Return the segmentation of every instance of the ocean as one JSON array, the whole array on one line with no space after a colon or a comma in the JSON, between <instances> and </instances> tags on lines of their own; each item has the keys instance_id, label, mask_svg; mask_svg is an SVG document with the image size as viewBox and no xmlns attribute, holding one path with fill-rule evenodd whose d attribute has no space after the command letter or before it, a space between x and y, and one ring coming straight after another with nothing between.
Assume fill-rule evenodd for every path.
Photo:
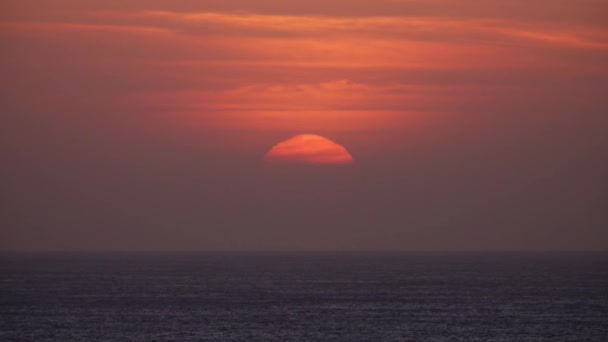
<instances>
[{"instance_id":1,"label":"ocean","mask_svg":"<svg viewBox=\"0 0 608 342\"><path fill-rule=\"evenodd\" d=\"M383 341L608 341L608 253L432 253L71 253L0 253L0 341Z\"/></svg>"}]
</instances>

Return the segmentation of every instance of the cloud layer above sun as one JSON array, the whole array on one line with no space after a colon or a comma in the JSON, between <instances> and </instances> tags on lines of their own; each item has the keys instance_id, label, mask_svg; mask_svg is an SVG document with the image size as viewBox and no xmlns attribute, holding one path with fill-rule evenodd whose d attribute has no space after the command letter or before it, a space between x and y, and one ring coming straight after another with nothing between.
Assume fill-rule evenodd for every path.
<instances>
[{"instance_id":1,"label":"cloud layer above sun","mask_svg":"<svg viewBox=\"0 0 608 342\"><path fill-rule=\"evenodd\" d=\"M546 96L557 96L573 83L603 83L608 69L608 31L599 14L607 6L600 1L567 2L515 1L465 1L456 5L450 1L405 1L355 2L287 1L270 4L264 1L129 1L109 4L104 1L77 2L65 1L25 1L9 3L0 17L0 42L8 48L2 58L3 75L19 81L7 89L8 98L17 97L44 106L49 104L94 105L150 112L208 127L248 129L357 130L406 124L421 113L431 116L478 107L491 100L495 104Z\"/></svg>"}]
</instances>

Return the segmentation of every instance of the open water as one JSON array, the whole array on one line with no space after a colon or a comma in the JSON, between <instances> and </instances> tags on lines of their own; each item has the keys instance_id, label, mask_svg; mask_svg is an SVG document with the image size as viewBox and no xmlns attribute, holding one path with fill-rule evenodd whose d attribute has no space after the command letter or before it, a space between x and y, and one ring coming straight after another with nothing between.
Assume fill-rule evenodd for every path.
<instances>
[{"instance_id":1,"label":"open water","mask_svg":"<svg viewBox=\"0 0 608 342\"><path fill-rule=\"evenodd\" d=\"M240 254L218 253L118 254L0 254L0 341L383 341L608 341L608 254L596 253L538 254L524 253L308 253Z\"/></svg>"}]
</instances>

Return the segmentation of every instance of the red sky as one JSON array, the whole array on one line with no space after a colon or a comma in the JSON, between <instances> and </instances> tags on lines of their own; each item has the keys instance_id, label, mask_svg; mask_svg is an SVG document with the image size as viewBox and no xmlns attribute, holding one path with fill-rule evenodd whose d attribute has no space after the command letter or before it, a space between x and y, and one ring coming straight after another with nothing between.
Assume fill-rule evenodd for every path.
<instances>
[{"instance_id":1,"label":"red sky","mask_svg":"<svg viewBox=\"0 0 608 342\"><path fill-rule=\"evenodd\" d=\"M19 0L0 4L0 70L4 80L0 89L2 152L6 166L3 173L6 226L1 232L3 249L570 249L607 249L606 227L608 131L608 5L605 1L491 0L279 1L135 1ZM346 147L357 161L354 174L322 176L311 185L310 171L302 170L286 191L283 177L267 175L259 168L265 152L279 142L301 133L320 134ZM276 212L269 210L285 197L302 198ZM302 226L281 230L297 217ZM237 211L244 220L233 219Z\"/></svg>"}]
</instances>

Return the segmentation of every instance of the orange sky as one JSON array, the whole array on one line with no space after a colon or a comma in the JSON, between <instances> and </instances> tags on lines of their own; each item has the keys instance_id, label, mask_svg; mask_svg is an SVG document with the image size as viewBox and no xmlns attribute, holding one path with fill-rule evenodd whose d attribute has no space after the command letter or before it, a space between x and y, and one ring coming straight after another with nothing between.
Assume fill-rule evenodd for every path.
<instances>
[{"instance_id":1,"label":"orange sky","mask_svg":"<svg viewBox=\"0 0 608 342\"><path fill-rule=\"evenodd\" d=\"M23 82L15 86L27 88L34 82L40 89L35 95L39 102L65 101L72 95L84 102L162 111L174 121L187 121L207 127L272 130L354 130L409 125L413 114L423 112L430 116L456 111L459 106L481 101L488 95L501 102L538 91L520 79L530 76L550 82L579 77L605 75L608 62L608 34L603 23L595 19L606 6L601 3L587 0L587 6L575 6L565 1L553 4L551 11L524 1L506 4L502 1L465 2L463 6L453 7L450 1L384 1L369 7L363 2L347 10L340 10L341 1L328 6L314 3L288 2L277 7L254 1L202 2L131 1L124 5L116 3L60 1L36 3L29 1L5 3L0 25L3 43L10 47L3 64L11 66L9 73ZM83 95L81 83L94 90ZM32 69L37 75L22 75Z\"/></svg>"},{"instance_id":2,"label":"orange sky","mask_svg":"<svg viewBox=\"0 0 608 342\"><path fill-rule=\"evenodd\" d=\"M0 233L0 248L70 248L79 243L93 247L118 249L140 244L146 248L286 249L293 248L443 249L494 248L602 249L608 246L605 211L608 144L608 3L604 0L284 0L11 0L0 3L0 152L4 159L0 176L9 220L15 223ZM282 186L259 171L266 152L278 143L302 133L318 134L344 146L356 161L347 174L303 181L306 175L288 173ZM296 216L300 225L281 235L281 227L289 226ZM318 219L329 223L314 232ZM110 239L124 233L124 243ZM252 222L263 228L244 230ZM299 217L304 207L313 214Z\"/></svg>"}]
</instances>

